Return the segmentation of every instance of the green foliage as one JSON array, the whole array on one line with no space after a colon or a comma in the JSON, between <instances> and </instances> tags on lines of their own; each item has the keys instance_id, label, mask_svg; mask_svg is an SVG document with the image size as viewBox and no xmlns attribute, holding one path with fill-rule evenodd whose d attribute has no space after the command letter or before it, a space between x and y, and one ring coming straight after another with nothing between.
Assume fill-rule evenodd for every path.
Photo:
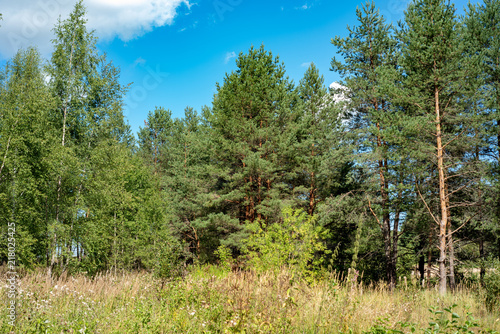
<instances>
[{"instance_id":1,"label":"green foliage","mask_svg":"<svg viewBox=\"0 0 500 334\"><path fill-rule=\"evenodd\" d=\"M227 271L231 270L232 260L232 253L230 249L230 248L225 245L220 245L214 253L218 258L219 262L219 267L220 265L223 269L223 270Z\"/></svg>"},{"instance_id":2,"label":"green foliage","mask_svg":"<svg viewBox=\"0 0 500 334\"><path fill-rule=\"evenodd\" d=\"M386 82L394 82L393 78L389 79L387 73L396 66L399 53L399 41L397 40L394 27L385 20L373 2L367 2L356 9L358 25L353 27L347 27L348 36L343 38L337 36L331 41L343 59L339 60L334 57L331 62L332 70L340 74L343 80L337 94L343 94L347 97L346 108L350 113L348 120L349 133L346 135L352 143L351 159L362 168L366 176L360 189L367 195L362 199L370 208L370 215L375 218L379 226L379 232L383 245L381 250L385 267L385 278L393 284L396 279L396 271L398 255L398 227L400 213L405 210L405 198L410 194L404 185L406 174L404 161L405 157L400 144L400 126L396 125L401 116L401 109L387 93L384 89ZM390 220L394 216L394 225Z\"/></svg>"},{"instance_id":3,"label":"green foliage","mask_svg":"<svg viewBox=\"0 0 500 334\"><path fill-rule=\"evenodd\" d=\"M461 321L461 317L456 313L452 311L457 305L455 304L447 308L444 308L444 311L441 311L434 308L429 309L432 315L431 320L429 323L429 327L424 331L426 334L451 333L469 333L473 334L474 332L472 329L479 326L475 319L474 319L470 313L467 314L465 320Z\"/></svg>"},{"instance_id":4,"label":"green foliage","mask_svg":"<svg viewBox=\"0 0 500 334\"><path fill-rule=\"evenodd\" d=\"M171 118L171 111L161 108L157 108L153 111L149 112L147 120L144 128L140 128L138 135L139 140L140 152L148 164L152 164L154 169L154 173L157 174L161 166L166 170L172 162L168 159L174 155L170 152L174 144L172 132L174 131L173 126L173 122Z\"/></svg>"},{"instance_id":5,"label":"green foliage","mask_svg":"<svg viewBox=\"0 0 500 334\"><path fill-rule=\"evenodd\" d=\"M283 209L283 222L271 224L261 227L262 222L258 221L248 225L248 229L252 232L246 243L247 252L251 267L260 272L268 270L275 271L285 267L291 267L299 275L309 277L315 273L320 267L324 260L324 254L329 252L322 241L327 237L327 231L320 226L317 226L315 217L308 216L303 210L294 210L290 208Z\"/></svg>"},{"instance_id":6,"label":"green foliage","mask_svg":"<svg viewBox=\"0 0 500 334\"><path fill-rule=\"evenodd\" d=\"M431 314L428 327L424 328L418 328L416 324L405 322L399 322L395 328L389 328L388 319L379 320L370 330L362 333L380 334L413 333L438 334L453 333L457 334L460 333L474 334L479 326L478 322L473 318L471 313L467 313L466 317L463 319L460 315L452 310L458 306L455 304L441 311L432 306L429 310ZM489 330L482 330L481 333L495 333L495 331Z\"/></svg>"},{"instance_id":7,"label":"green foliage","mask_svg":"<svg viewBox=\"0 0 500 334\"><path fill-rule=\"evenodd\" d=\"M181 243L177 238L171 236L169 237L164 237L157 241L150 251L149 256L151 253L155 254L154 264L151 267L156 277L163 279L175 278L181 276L185 270L184 263L185 265L186 256L184 249Z\"/></svg>"},{"instance_id":8,"label":"green foliage","mask_svg":"<svg viewBox=\"0 0 500 334\"><path fill-rule=\"evenodd\" d=\"M52 149L55 139L50 114L55 102L45 84L40 55L36 49L30 48L18 52L3 71L4 79L0 86L0 159L0 218L1 244L7 246L7 228L13 224L15 229L17 265L30 267L36 263L43 263L45 258L46 219L47 201L50 202L53 193L49 186L53 170L51 163L52 157ZM2 248L1 261L7 261L6 252L7 248Z\"/></svg>"},{"instance_id":9,"label":"green foliage","mask_svg":"<svg viewBox=\"0 0 500 334\"><path fill-rule=\"evenodd\" d=\"M490 269L486 274L484 278L483 283L485 291L485 302L488 309L492 312L500 312L500 267L497 262L497 265Z\"/></svg>"},{"instance_id":10,"label":"green foliage","mask_svg":"<svg viewBox=\"0 0 500 334\"><path fill-rule=\"evenodd\" d=\"M291 199L296 206L304 208L308 214L313 215L316 211L318 206L330 196L346 192L349 187L347 176L350 171L348 160L350 157L347 153L349 146L341 144L345 134L341 121L342 117L342 110L324 85L324 79L315 65L311 64L296 88L299 100L295 109L297 118L289 123L290 133L287 144L286 153L287 163L290 167L287 180L293 187L293 195Z\"/></svg>"},{"instance_id":11,"label":"green foliage","mask_svg":"<svg viewBox=\"0 0 500 334\"><path fill-rule=\"evenodd\" d=\"M461 315L469 312L467 307L460 306L448 308L442 312L433 309L429 314L428 307L436 301L428 291L414 291L409 294L398 289L390 292L380 286L375 288L364 286L362 290L340 282L331 276L312 285L302 280L294 280L292 272L285 270L278 273L228 272L215 265L199 265L192 268L183 279L163 280L146 273L102 274L93 279L83 276L78 276L67 279L62 277L51 285L45 284L43 278L36 274L27 275L22 280L23 291L18 297L16 326L12 329L6 321L0 322L0 332L7 333L13 329L16 333L59 333L63 332L120 333L270 333L392 333L494 333L500 326L496 320L497 315L487 312L470 290L462 290L454 296L448 296L442 302L446 305L455 298L470 306L474 313L482 315L477 321ZM1 293L0 300L3 304L8 301L7 294ZM7 317L7 308L1 308L0 317ZM436 322L441 327L437 331Z\"/></svg>"},{"instance_id":12,"label":"green foliage","mask_svg":"<svg viewBox=\"0 0 500 334\"><path fill-rule=\"evenodd\" d=\"M209 133L213 147L213 157L217 162L212 164L218 179L218 184L216 189L217 199L215 203L220 211L238 219L241 225L248 221L253 222L258 219L275 222L279 217L283 201L290 200L289 185L285 183L290 166L286 164L286 151L290 125L294 116L293 108L296 95L291 82L285 74L285 65L262 46L258 48L250 48L247 54L241 53L236 61L237 70L225 76L223 85L217 84L217 92L214 97L213 106L207 118L211 128Z\"/></svg>"},{"instance_id":13,"label":"green foliage","mask_svg":"<svg viewBox=\"0 0 500 334\"><path fill-rule=\"evenodd\" d=\"M446 243L456 246L457 263L469 259L471 267L482 266L488 308L498 310L500 287L497 271L487 269L485 253L499 257L498 211L499 93L499 0L485 0L483 5L471 5L464 18L457 18L453 4L443 0L416 0L411 3L398 30L387 22L372 2L357 9L358 26L348 28L347 36L332 38L341 59L332 58L331 68L341 76L340 86L329 92L317 67L312 63L296 86L287 76L283 62L262 46L239 54L234 71L226 74L221 84L217 84L212 106L203 107L200 114L188 106L183 118L175 119L169 109L160 107L151 110L135 144L123 114L125 87L120 82L120 71L98 50L95 32L88 31L85 4L79 0L67 18L59 20L54 29L53 52L47 66L34 47L19 51L0 72L0 263L8 259L8 223L16 223L16 259L19 267L49 266L49 273L83 272L96 277L103 271L148 270L163 282L186 275L188 263L220 265L196 267L197 274L228 276L235 258L247 256L251 267L260 273L291 267L294 275L310 278L321 272L330 256L330 269L353 280L361 272L365 281L396 281L398 274L409 275L418 261L436 254L434 218L448 209L451 217L442 236L457 228ZM221 308L207 312L212 320L210 331L228 329L215 321L234 321L231 332L246 331L258 315L241 307L224 314ZM127 331L153 331L151 304L144 303L135 308L134 322L124 324ZM292 315L297 306L293 289L287 289L279 303L282 314ZM278 324L260 322L263 330L286 330L294 321L283 316ZM32 331L43 331L54 324L41 316L32 325ZM460 330L453 315L449 322L434 321L442 328ZM75 330L94 325L79 317ZM382 320L372 330L382 333L389 324ZM438 197L438 181L445 181L444 196ZM436 138L442 139L443 155L436 151ZM195 291L210 299L208 287ZM188 331L180 319L176 331ZM438 169L438 156L445 160ZM194 294L190 301L201 303Z\"/></svg>"}]
</instances>

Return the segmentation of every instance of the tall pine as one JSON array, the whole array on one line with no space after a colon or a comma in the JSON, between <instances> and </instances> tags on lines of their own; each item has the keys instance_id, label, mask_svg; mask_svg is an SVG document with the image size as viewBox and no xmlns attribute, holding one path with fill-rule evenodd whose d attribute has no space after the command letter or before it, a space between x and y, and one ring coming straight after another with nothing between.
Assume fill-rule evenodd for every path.
<instances>
[{"instance_id":1,"label":"tall pine","mask_svg":"<svg viewBox=\"0 0 500 334\"><path fill-rule=\"evenodd\" d=\"M413 156L431 165L431 173L425 177L437 188L429 200L420 195L438 228L439 272L440 279L439 291L442 296L447 290L447 259L453 267L453 256L449 256L448 249L453 250L453 231L452 223L456 220L460 228L472 218L470 215L452 216L453 209L470 206L470 203L452 202L460 192L474 183L468 182L455 182L463 175L473 173L474 169L466 168L471 165L463 151L467 152L467 134L473 125L464 104L470 95L466 78L472 75L470 59L464 57L464 45L460 33L461 29L455 14L455 7L446 0L416 0L411 3L405 14L404 25L401 30L402 50L401 68L403 75L404 91L394 90L396 97L407 106L405 111L409 117L404 125L408 135L415 138L409 142L408 147L414 144ZM438 208L435 212L433 206Z\"/></svg>"},{"instance_id":2,"label":"tall pine","mask_svg":"<svg viewBox=\"0 0 500 334\"><path fill-rule=\"evenodd\" d=\"M343 38L339 36L332 39L332 44L337 47L337 51L343 59L332 58L331 69L339 73L343 80L341 84L346 88L342 91L348 99L348 107L352 114L351 119L352 133L356 142L355 158L361 165L365 166L369 178L364 190L367 194L366 201L372 215L378 224L382 233L384 249L386 278L392 288L396 281L397 247L399 232L399 221L398 217L401 211L398 205L396 188L398 183L398 177L396 169L399 164L398 159L393 152L393 127L395 111L390 99L381 88L385 79L381 71L387 67L395 67L397 45L391 25L387 24L373 3L367 3L361 8L357 8L356 13L360 26L348 27L348 37ZM391 220L391 212L396 218Z\"/></svg>"}]
</instances>

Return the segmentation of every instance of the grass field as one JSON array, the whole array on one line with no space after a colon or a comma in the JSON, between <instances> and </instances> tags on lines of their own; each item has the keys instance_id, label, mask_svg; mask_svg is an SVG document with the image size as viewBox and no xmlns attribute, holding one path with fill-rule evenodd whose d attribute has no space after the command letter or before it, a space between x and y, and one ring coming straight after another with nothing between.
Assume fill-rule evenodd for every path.
<instances>
[{"instance_id":1,"label":"grass field","mask_svg":"<svg viewBox=\"0 0 500 334\"><path fill-rule=\"evenodd\" d=\"M90 279L84 276L63 277L48 283L44 272L35 272L25 275L19 282L16 326L12 328L6 320L8 300L6 284L2 285L1 299L2 303L0 333L227 333L400 333L412 333L474 333L500 331L500 314L489 313L485 308L481 289L477 286L461 287L453 294L440 298L435 289L419 289L414 282L401 280L397 289L391 293L383 284L367 286L347 280L340 280L334 274L309 284L297 278L288 270L258 274L251 272L226 272L218 266L194 267L184 278L171 281L161 281L146 273L127 273L120 275L106 274ZM458 305L441 314L438 310L444 310L454 304Z\"/></svg>"}]
</instances>

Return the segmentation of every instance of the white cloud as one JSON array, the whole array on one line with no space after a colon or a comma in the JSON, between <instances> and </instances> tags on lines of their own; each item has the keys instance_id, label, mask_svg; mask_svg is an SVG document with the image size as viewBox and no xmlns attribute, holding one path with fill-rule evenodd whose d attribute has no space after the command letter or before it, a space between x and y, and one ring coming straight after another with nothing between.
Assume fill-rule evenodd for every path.
<instances>
[{"instance_id":1,"label":"white cloud","mask_svg":"<svg viewBox=\"0 0 500 334\"><path fill-rule=\"evenodd\" d=\"M236 53L233 51L231 52L227 52L225 56L225 62L226 64L232 59L237 57Z\"/></svg>"},{"instance_id":2,"label":"white cloud","mask_svg":"<svg viewBox=\"0 0 500 334\"><path fill-rule=\"evenodd\" d=\"M294 7L295 10L306 10L311 8L313 6L308 4L308 3L306 3L303 5L298 7Z\"/></svg>"},{"instance_id":3,"label":"white cloud","mask_svg":"<svg viewBox=\"0 0 500 334\"><path fill-rule=\"evenodd\" d=\"M301 67L308 67L313 63L311 62L305 62L301 64Z\"/></svg>"},{"instance_id":4,"label":"white cloud","mask_svg":"<svg viewBox=\"0 0 500 334\"><path fill-rule=\"evenodd\" d=\"M314 7L320 3L322 1L320 0L308 0L301 6L297 6L293 8L296 10L308 10Z\"/></svg>"},{"instance_id":5,"label":"white cloud","mask_svg":"<svg viewBox=\"0 0 500 334\"><path fill-rule=\"evenodd\" d=\"M188 9L192 6L188 0L86 0L84 4L87 8L88 30L96 29L96 36L105 39L111 39L117 36L124 41L127 41L140 36L154 28L173 24L178 8L184 4ZM19 48L31 45L37 45L43 54L51 51L51 40L53 36L51 31L60 17L65 20L74 7L75 0L17 0L3 2L0 11L3 15L3 21L0 21L0 54L4 57L11 57Z\"/></svg>"}]
</instances>

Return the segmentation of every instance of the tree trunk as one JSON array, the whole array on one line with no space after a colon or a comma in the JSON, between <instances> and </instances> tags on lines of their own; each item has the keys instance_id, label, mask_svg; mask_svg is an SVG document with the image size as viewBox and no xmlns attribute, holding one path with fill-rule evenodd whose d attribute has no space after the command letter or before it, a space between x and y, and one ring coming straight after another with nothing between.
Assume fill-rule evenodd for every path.
<instances>
[{"instance_id":1,"label":"tree trunk","mask_svg":"<svg viewBox=\"0 0 500 334\"><path fill-rule=\"evenodd\" d=\"M400 217L400 212L399 208L398 208L395 214L393 229L392 234L392 242L391 263L391 276L393 280L394 284L395 284L396 279L397 275L397 264L398 252L398 248L399 230L398 232ZM402 196L400 192L399 197Z\"/></svg>"},{"instance_id":2,"label":"tree trunk","mask_svg":"<svg viewBox=\"0 0 500 334\"><path fill-rule=\"evenodd\" d=\"M418 268L420 275L420 281L422 287L424 282L425 276L425 257L423 253L420 255Z\"/></svg>"},{"instance_id":3,"label":"tree trunk","mask_svg":"<svg viewBox=\"0 0 500 334\"><path fill-rule=\"evenodd\" d=\"M434 90L435 96L436 130L437 157L438 171L440 208L441 214L439 225L439 247L440 254L438 262L439 262L439 275L440 279L439 284L439 292L442 296L446 294L447 290L447 279L445 261L446 263L446 249L447 240L446 236L448 221L448 212L446 202L445 186L444 153L442 141L441 118L439 100L439 91L437 86Z\"/></svg>"},{"instance_id":4,"label":"tree trunk","mask_svg":"<svg viewBox=\"0 0 500 334\"><path fill-rule=\"evenodd\" d=\"M379 173L379 184L382 201L382 210L383 214L382 221L382 230L384 242L384 249L386 265L386 277L390 290L394 289L396 279L392 261L392 248L391 227L388 203L389 202L387 189L388 187L384 172L387 165L387 161L382 159L378 161ZM384 144L380 135L377 135L377 147L380 149ZM376 110L379 108L378 102L375 99L373 103ZM375 127L380 131L381 127L378 122Z\"/></svg>"},{"instance_id":5,"label":"tree trunk","mask_svg":"<svg viewBox=\"0 0 500 334\"><path fill-rule=\"evenodd\" d=\"M429 288L430 286L430 282L432 267L432 254L433 240L432 229L430 229L429 232L429 241L428 250L427 265L428 269L427 274L427 284Z\"/></svg>"},{"instance_id":6,"label":"tree trunk","mask_svg":"<svg viewBox=\"0 0 500 334\"><path fill-rule=\"evenodd\" d=\"M497 121L497 153L498 155L497 160L498 172L500 175L500 118ZM497 76L494 81L496 81L496 93L497 113L500 113L500 77ZM497 184L497 216L496 214L497 219L500 219L500 185ZM498 260L500 260L500 236L497 240L497 252ZM500 60L498 57L496 63L496 68L500 70Z\"/></svg>"},{"instance_id":7,"label":"tree trunk","mask_svg":"<svg viewBox=\"0 0 500 334\"><path fill-rule=\"evenodd\" d=\"M316 191L315 186L315 174L313 170L310 174L311 181L310 182L309 201L309 207L308 212L311 217L314 213L315 207L315 195ZM313 142L311 149L311 159L314 159L315 153L314 148L314 144Z\"/></svg>"},{"instance_id":8,"label":"tree trunk","mask_svg":"<svg viewBox=\"0 0 500 334\"><path fill-rule=\"evenodd\" d=\"M316 192L314 180L315 174L316 173L312 172L310 173L311 181L309 195L309 207L308 212L311 217L314 213L315 207L315 192Z\"/></svg>"},{"instance_id":9,"label":"tree trunk","mask_svg":"<svg viewBox=\"0 0 500 334\"><path fill-rule=\"evenodd\" d=\"M452 291L454 291L456 287L455 277L454 266L454 248L453 237L450 233L448 240L449 258L449 273L450 287Z\"/></svg>"},{"instance_id":10,"label":"tree trunk","mask_svg":"<svg viewBox=\"0 0 500 334\"><path fill-rule=\"evenodd\" d=\"M54 231L54 235L52 241L52 246L50 251L51 253L51 259L50 264L48 268L47 275L48 280L51 282L52 282L52 269L54 266L56 262L57 237L56 232L56 231Z\"/></svg>"},{"instance_id":11,"label":"tree trunk","mask_svg":"<svg viewBox=\"0 0 500 334\"><path fill-rule=\"evenodd\" d=\"M449 269L449 277L450 287L453 292L456 286L455 282L454 261L454 248L452 231L451 218L450 210L449 209L450 205L450 201L448 188L448 184L445 184L445 188L446 204L448 220L447 227L447 243L449 255L448 257Z\"/></svg>"},{"instance_id":12,"label":"tree trunk","mask_svg":"<svg viewBox=\"0 0 500 334\"><path fill-rule=\"evenodd\" d=\"M76 245L77 259L79 263L81 261L80 246L78 240Z\"/></svg>"},{"instance_id":13,"label":"tree trunk","mask_svg":"<svg viewBox=\"0 0 500 334\"><path fill-rule=\"evenodd\" d=\"M114 231L113 244L114 262L114 273L116 277L117 263L117 258L118 254L117 249L117 228L116 223L117 225L116 218L116 210L114 213Z\"/></svg>"},{"instance_id":14,"label":"tree trunk","mask_svg":"<svg viewBox=\"0 0 500 334\"><path fill-rule=\"evenodd\" d=\"M66 126L68 107L69 101L66 100L66 97L64 97L63 106L63 120L62 139L61 143L63 148L65 145ZM62 177L63 176L59 175L58 180L57 194L56 217L56 224L59 223L60 204L60 200L62 188ZM71 79L72 69L72 61L74 49L75 40L75 36L76 32L74 32L72 42L69 62L68 64L69 68L70 78ZM56 261L56 253L53 248L52 251L51 262L48 271L48 278L52 281L52 269ZM53 245L55 248L57 244L57 235L54 230ZM70 85L72 80L71 80L69 80ZM62 160L61 165L62 167Z\"/></svg>"},{"instance_id":15,"label":"tree trunk","mask_svg":"<svg viewBox=\"0 0 500 334\"><path fill-rule=\"evenodd\" d=\"M483 283L485 274L485 260L484 245L484 241L482 237L483 236L480 236L479 243L479 250L481 262L480 263L480 282Z\"/></svg>"}]
</instances>

